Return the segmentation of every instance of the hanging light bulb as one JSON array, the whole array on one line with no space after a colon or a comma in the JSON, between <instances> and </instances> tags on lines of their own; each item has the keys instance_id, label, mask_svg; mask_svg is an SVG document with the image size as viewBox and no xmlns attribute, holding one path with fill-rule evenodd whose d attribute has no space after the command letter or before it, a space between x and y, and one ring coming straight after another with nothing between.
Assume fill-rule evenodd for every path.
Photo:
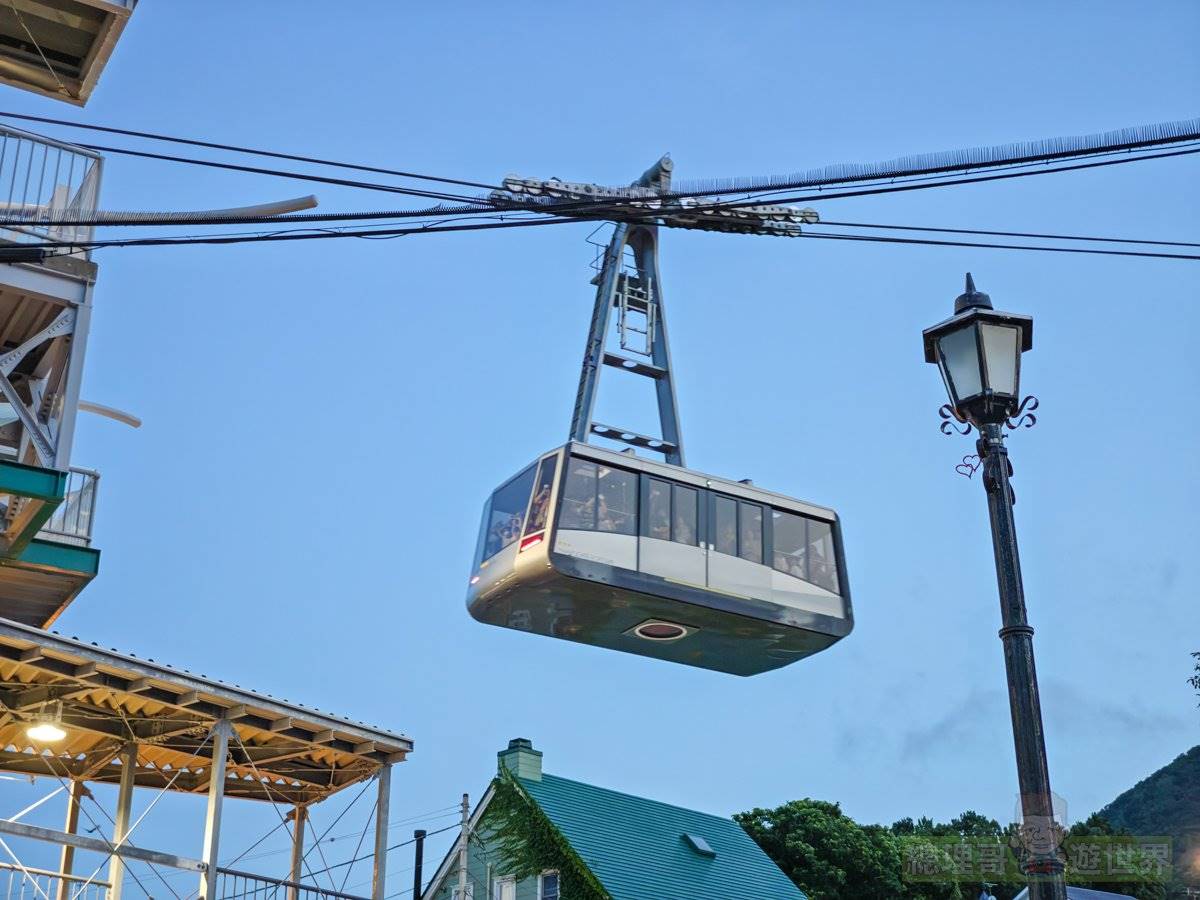
<instances>
[{"instance_id":1,"label":"hanging light bulb","mask_svg":"<svg viewBox=\"0 0 1200 900\"><path fill-rule=\"evenodd\" d=\"M62 707L60 701L54 713L39 713L26 732L28 737L40 743L51 743L63 740L66 736L66 732L61 726L61 719Z\"/></svg>"}]
</instances>

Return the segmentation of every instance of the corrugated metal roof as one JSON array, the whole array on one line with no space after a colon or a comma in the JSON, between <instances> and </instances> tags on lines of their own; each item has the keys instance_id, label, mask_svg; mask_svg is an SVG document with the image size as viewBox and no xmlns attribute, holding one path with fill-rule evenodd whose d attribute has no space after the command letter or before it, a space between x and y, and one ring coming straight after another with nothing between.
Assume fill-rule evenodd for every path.
<instances>
[{"instance_id":1,"label":"corrugated metal roof","mask_svg":"<svg viewBox=\"0 0 1200 900\"><path fill-rule=\"evenodd\" d=\"M545 774L540 780L519 779L521 785L562 833L615 900L791 900L806 900L806 895L793 884L735 821L728 819ZM701 836L716 854L711 857L698 853L684 835Z\"/></svg>"},{"instance_id":2,"label":"corrugated metal roof","mask_svg":"<svg viewBox=\"0 0 1200 900\"><path fill-rule=\"evenodd\" d=\"M229 749L227 796L309 804L374 775L381 766L404 759L413 744L407 737L125 653L0 619L0 770L108 782L120 778L117 754L126 740L137 744L136 785L192 792L206 788L211 752L206 740L215 721L222 719L232 722L234 739ZM31 719L47 710L58 717L68 736L49 748L32 742L26 731Z\"/></svg>"}]
</instances>

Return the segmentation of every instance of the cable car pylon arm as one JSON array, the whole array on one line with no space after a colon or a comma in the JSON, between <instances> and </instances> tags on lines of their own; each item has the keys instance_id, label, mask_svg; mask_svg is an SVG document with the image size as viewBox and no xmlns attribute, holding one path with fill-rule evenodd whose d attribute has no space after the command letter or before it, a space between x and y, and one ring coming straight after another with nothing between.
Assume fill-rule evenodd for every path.
<instances>
[{"instance_id":1,"label":"cable car pylon arm","mask_svg":"<svg viewBox=\"0 0 1200 900\"><path fill-rule=\"evenodd\" d=\"M618 188L592 183L567 182L557 178L541 179L509 175L502 180L502 189L489 193L489 200L498 206L565 216L576 215L584 219L596 219L596 205L603 206L604 217L616 222L642 223L649 222L666 227L734 233L796 237L802 233L801 225L819 223L819 214L813 208L774 204L726 206L720 199L711 197L670 197L671 159L665 156L632 185Z\"/></svg>"},{"instance_id":2,"label":"cable car pylon arm","mask_svg":"<svg viewBox=\"0 0 1200 900\"><path fill-rule=\"evenodd\" d=\"M683 446L665 320L658 260L658 229L655 223L618 222L604 253L603 263L596 279L597 292L583 360L570 433L571 439L586 444L593 435L661 453L669 464L684 466ZM644 435L627 429L594 422L594 411L601 369L605 365L654 381L662 437ZM673 163L666 155L643 174L633 187L668 193ZM617 312L618 347L609 349L608 345L614 308ZM633 254L632 263L627 258L627 249Z\"/></svg>"}]
</instances>

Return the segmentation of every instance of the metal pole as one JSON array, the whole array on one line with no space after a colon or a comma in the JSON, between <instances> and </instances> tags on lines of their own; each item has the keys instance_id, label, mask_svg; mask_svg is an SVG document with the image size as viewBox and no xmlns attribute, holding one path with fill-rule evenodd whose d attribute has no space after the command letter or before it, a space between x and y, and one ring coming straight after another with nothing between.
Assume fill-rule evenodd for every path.
<instances>
[{"instance_id":1,"label":"metal pole","mask_svg":"<svg viewBox=\"0 0 1200 900\"><path fill-rule=\"evenodd\" d=\"M303 804L297 804L289 817L293 820L294 825L293 842L289 874L289 880L299 884L302 880L302 867L304 854L305 828L307 817L307 806ZM296 900L299 891L294 887L288 887L288 900Z\"/></svg>"},{"instance_id":2,"label":"metal pole","mask_svg":"<svg viewBox=\"0 0 1200 900\"><path fill-rule=\"evenodd\" d=\"M378 774L375 838L373 861L372 900L381 900L385 897L388 827L390 813L391 775L391 764L384 764Z\"/></svg>"},{"instance_id":3,"label":"metal pole","mask_svg":"<svg viewBox=\"0 0 1200 900\"><path fill-rule=\"evenodd\" d=\"M114 848L120 849L129 828L132 794L134 785L137 756L137 747L135 743L130 742L123 745L120 756L122 763L112 841ZM124 875L124 860L115 850L110 857L109 883L110 881L109 900L121 900Z\"/></svg>"},{"instance_id":4,"label":"metal pole","mask_svg":"<svg viewBox=\"0 0 1200 900\"><path fill-rule=\"evenodd\" d=\"M999 633L1004 650L1023 819L1023 836L1030 845L1023 867L1029 882L1030 900L1067 900L1063 864L1057 855L1060 837L1054 815L1032 641L1034 631L1027 619L1013 509L1013 496L1009 481L1011 467L1001 424L985 424L978 449L984 462L984 484L987 495L1003 624Z\"/></svg>"},{"instance_id":5,"label":"metal pole","mask_svg":"<svg viewBox=\"0 0 1200 900\"><path fill-rule=\"evenodd\" d=\"M424 842L427 832L421 828L414 831L415 850L413 891L412 895L415 900L421 900L423 884L423 858Z\"/></svg>"},{"instance_id":6,"label":"metal pole","mask_svg":"<svg viewBox=\"0 0 1200 900\"><path fill-rule=\"evenodd\" d=\"M214 900L216 895L217 870L221 817L226 777L229 739L232 733L232 724L226 720L220 720L212 727L213 748L209 774L208 796L202 858L205 867L201 875L199 900Z\"/></svg>"},{"instance_id":7,"label":"metal pole","mask_svg":"<svg viewBox=\"0 0 1200 900\"><path fill-rule=\"evenodd\" d=\"M469 828L469 819L470 811L468 794L463 793L461 804L461 830L458 843L458 885L455 900L467 900L468 850Z\"/></svg>"},{"instance_id":8,"label":"metal pole","mask_svg":"<svg viewBox=\"0 0 1200 900\"><path fill-rule=\"evenodd\" d=\"M68 793L67 810L64 832L72 835L77 833L80 806L86 787L82 781L71 780ZM70 890L69 881L61 876L68 876L72 874L75 848L67 844L63 844L60 854L59 875L56 896L56 900L70 900Z\"/></svg>"}]
</instances>

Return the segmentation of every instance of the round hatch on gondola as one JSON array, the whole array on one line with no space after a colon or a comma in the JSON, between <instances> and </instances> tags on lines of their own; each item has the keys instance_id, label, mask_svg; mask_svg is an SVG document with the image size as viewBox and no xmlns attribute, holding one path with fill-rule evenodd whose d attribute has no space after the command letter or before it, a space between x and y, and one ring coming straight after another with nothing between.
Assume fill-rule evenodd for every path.
<instances>
[{"instance_id":1,"label":"round hatch on gondola","mask_svg":"<svg viewBox=\"0 0 1200 900\"><path fill-rule=\"evenodd\" d=\"M691 630L686 626L660 620L649 620L640 624L633 629L633 633L640 638L653 641L672 641L680 639L688 635Z\"/></svg>"}]
</instances>

